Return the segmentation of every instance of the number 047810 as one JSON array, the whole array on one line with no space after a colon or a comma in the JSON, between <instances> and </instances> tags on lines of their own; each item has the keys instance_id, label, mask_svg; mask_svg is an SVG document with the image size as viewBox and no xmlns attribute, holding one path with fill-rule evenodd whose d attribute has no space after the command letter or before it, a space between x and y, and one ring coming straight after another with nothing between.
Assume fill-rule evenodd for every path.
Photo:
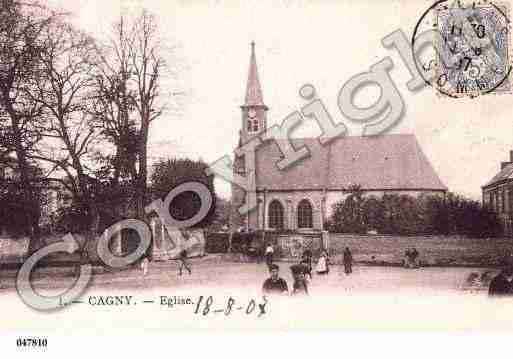
<instances>
[{"instance_id":1,"label":"number 047810","mask_svg":"<svg viewBox=\"0 0 513 359\"><path fill-rule=\"evenodd\" d=\"M47 347L47 339L45 338L18 338L16 341L16 345L19 347Z\"/></svg>"}]
</instances>

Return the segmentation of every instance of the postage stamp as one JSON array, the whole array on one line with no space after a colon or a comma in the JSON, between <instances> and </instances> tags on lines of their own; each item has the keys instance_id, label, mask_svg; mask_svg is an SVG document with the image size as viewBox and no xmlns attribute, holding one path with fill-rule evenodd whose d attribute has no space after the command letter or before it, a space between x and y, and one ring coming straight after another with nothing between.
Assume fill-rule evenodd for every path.
<instances>
[{"instance_id":1,"label":"postage stamp","mask_svg":"<svg viewBox=\"0 0 513 359\"><path fill-rule=\"evenodd\" d=\"M435 69L436 75L432 80L428 81L441 95L452 97L468 97L473 98L477 96L492 93L499 94L511 92L511 81L509 77L511 69L510 28L510 6L506 3L491 1L438 1L429 8L419 21L436 30L434 38L435 46L431 54L431 58L424 62L424 70Z\"/></svg>"}]
</instances>

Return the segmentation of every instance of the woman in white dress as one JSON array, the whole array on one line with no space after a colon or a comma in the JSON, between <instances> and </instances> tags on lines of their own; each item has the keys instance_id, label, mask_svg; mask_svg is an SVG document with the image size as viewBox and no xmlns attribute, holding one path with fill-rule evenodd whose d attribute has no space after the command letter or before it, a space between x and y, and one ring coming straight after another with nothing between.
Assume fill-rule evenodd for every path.
<instances>
[{"instance_id":1,"label":"woman in white dress","mask_svg":"<svg viewBox=\"0 0 513 359\"><path fill-rule=\"evenodd\" d=\"M326 252L327 251L322 251L317 264L316 271L319 274L328 274L329 272L329 263L328 256Z\"/></svg>"}]
</instances>

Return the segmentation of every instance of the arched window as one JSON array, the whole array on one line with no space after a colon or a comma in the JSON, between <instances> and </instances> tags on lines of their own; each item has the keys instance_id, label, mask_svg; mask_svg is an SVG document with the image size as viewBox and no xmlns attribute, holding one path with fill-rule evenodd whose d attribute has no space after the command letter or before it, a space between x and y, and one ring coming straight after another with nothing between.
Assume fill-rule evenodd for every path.
<instances>
[{"instance_id":1,"label":"arched window","mask_svg":"<svg viewBox=\"0 0 513 359\"><path fill-rule=\"evenodd\" d=\"M256 132L258 131L258 121L256 118L253 122L253 131Z\"/></svg>"},{"instance_id":2,"label":"arched window","mask_svg":"<svg viewBox=\"0 0 513 359\"><path fill-rule=\"evenodd\" d=\"M299 202L297 210L298 224L298 228L312 228L313 224L312 207L309 201L305 199L304 199Z\"/></svg>"},{"instance_id":3,"label":"arched window","mask_svg":"<svg viewBox=\"0 0 513 359\"><path fill-rule=\"evenodd\" d=\"M250 132L252 131L252 122L253 121L249 120L247 122L247 131Z\"/></svg>"},{"instance_id":4,"label":"arched window","mask_svg":"<svg viewBox=\"0 0 513 359\"><path fill-rule=\"evenodd\" d=\"M270 203L269 208L269 215L268 213L269 227L271 228L278 229L282 229L284 226L284 210L282 205L278 200L274 200Z\"/></svg>"}]
</instances>

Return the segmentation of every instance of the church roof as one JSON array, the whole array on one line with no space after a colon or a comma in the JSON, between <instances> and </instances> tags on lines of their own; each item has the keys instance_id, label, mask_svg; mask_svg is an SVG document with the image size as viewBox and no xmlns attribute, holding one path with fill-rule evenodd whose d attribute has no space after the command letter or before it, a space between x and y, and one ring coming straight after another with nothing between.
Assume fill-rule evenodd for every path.
<instances>
[{"instance_id":1,"label":"church roof","mask_svg":"<svg viewBox=\"0 0 513 359\"><path fill-rule=\"evenodd\" d=\"M261 88L259 80L258 71L256 61L254 41L251 44L251 53L249 70L247 86L244 106L265 106L263 101L263 97Z\"/></svg>"},{"instance_id":2,"label":"church roof","mask_svg":"<svg viewBox=\"0 0 513 359\"><path fill-rule=\"evenodd\" d=\"M282 157L279 147L275 141L269 141L257 148L256 161L256 177L257 189L280 190L320 190L325 188L333 190L347 189L351 184L359 185L365 190L447 190L420 147L414 135L388 135L357 137L342 137L333 141L328 145L322 147L317 138L291 139L292 143L296 150L304 144L306 144L311 156L284 170L279 170L276 164ZM286 138L277 141L288 141Z\"/></svg>"}]
</instances>

